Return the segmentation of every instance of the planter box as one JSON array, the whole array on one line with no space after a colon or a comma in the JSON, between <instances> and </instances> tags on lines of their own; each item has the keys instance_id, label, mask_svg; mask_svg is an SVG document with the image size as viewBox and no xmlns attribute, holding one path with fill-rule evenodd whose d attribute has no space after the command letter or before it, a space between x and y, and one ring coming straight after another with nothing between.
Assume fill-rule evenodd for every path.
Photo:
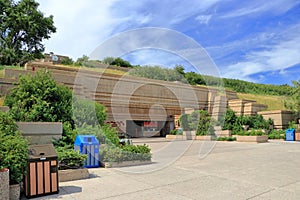
<instances>
[{"instance_id":1,"label":"planter box","mask_svg":"<svg viewBox=\"0 0 300 200\"><path fill-rule=\"evenodd\" d=\"M300 132L295 132L295 141L300 141Z\"/></svg>"},{"instance_id":2,"label":"planter box","mask_svg":"<svg viewBox=\"0 0 300 200\"><path fill-rule=\"evenodd\" d=\"M183 134L183 138L187 140L191 140L195 139L196 135L195 131L184 131Z\"/></svg>"},{"instance_id":3,"label":"planter box","mask_svg":"<svg viewBox=\"0 0 300 200\"><path fill-rule=\"evenodd\" d=\"M173 140L183 140L185 137L182 136L184 135L166 135L166 139Z\"/></svg>"},{"instance_id":4,"label":"planter box","mask_svg":"<svg viewBox=\"0 0 300 200\"><path fill-rule=\"evenodd\" d=\"M232 131L230 130L221 130L217 136L220 137L231 137L232 133Z\"/></svg>"},{"instance_id":5,"label":"planter box","mask_svg":"<svg viewBox=\"0 0 300 200\"><path fill-rule=\"evenodd\" d=\"M268 141L268 137L267 135L259 136L243 136L237 135L236 138L237 138L237 142L252 142L261 143L266 142Z\"/></svg>"},{"instance_id":6,"label":"planter box","mask_svg":"<svg viewBox=\"0 0 300 200\"><path fill-rule=\"evenodd\" d=\"M85 179L89 178L89 172L87 168L83 168L79 169L73 169L63 170L59 170L58 173L59 182L71 181L76 180Z\"/></svg>"},{"instance_id":7,"label":"planter box","mask_svg":"<svg viewBox=\"0 0 300 200\"><path fill-rule=\"evenodd\" d=\"M5 200L3 199L9 199L9 193L10 195L9 190L10 192L9 187L9 169L8 169L4 168L6 169L1 169L0 172L0 199L3 200L1 199Z\"/></svg>"},{"instance_id":8,"label":"planter box","mask_svg":"<svg viewBox=\"0 0 300 200\"><path fill-rule=\"evenodd\" d=\"M101 162L101 165L106 168L121 167L134 166L141 165L150 164L153 162L150 160L143 161L137 160L133 161L129 161L117 162Z\"/></svg>"},{"instance_id":9,"label":"planter box","mask_svg":"<svg viewBox=\"0 0 300 200\"><path fill-rule=\"evenodd\" d=\"M204 135L206 136L195 136L195 140L207 141L211 141L212 140L212 136L208 135Z\"/></svg>"}]
</instances>

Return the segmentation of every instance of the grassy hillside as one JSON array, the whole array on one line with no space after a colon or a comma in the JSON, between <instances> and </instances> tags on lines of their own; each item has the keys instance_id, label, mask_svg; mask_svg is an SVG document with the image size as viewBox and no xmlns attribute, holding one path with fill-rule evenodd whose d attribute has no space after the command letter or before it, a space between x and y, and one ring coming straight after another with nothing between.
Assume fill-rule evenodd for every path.
<instances>
[{"instance_id":1,"label":"grassy hillside","mask_svg":"<svg viewBox=\"0 0 300 200\"><path fill-rule=\"evenodd\" d=\"M255 100L257 103L264 104L268 106L268 110L283 110L285 109L284 105L284 101L285 97L283 96L264 95L250 94L241 93L237 93L238 97L241 99L251 100Z\"/></svg>"}]
</instances>

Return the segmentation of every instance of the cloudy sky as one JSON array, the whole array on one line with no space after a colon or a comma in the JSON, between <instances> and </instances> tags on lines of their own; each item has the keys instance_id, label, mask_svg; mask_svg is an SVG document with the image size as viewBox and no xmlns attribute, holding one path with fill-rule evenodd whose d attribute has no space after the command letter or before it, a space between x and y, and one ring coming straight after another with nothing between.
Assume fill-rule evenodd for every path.
<instances>
[{"instance_id":1,"label":"cloudy sky","mask_svg":"<svg viewBox=\"0 0 300 200\"><path fill-rule=\"evenodd\" d=\"M198 43L207 53L219 71L220 76L225 77L245 80L259 83L278 84L291 84L291 80L300 80L300 0L274 0L270 1L256 0L249 1L233 0L191 0L187 1L177 0L104 0L37 0L40 4L39 8L46 16L53 15L57 32L45 43L47 52L53 51L58 54L67 55L75 60L83 55L90 55L99 46L119 34L123 34L129 31L147 27L156 27L175 31ZM149 48L145 47L129 52L121 56L132 63L141 65L154 64L173 67L177 64L184 64L187 70L192 70L187 61L182 58L162 49ZM178 46L185 46L182 42L166 35L167 44L174 43ZM128 45L135 42L131 39L127 41L121 41ZM151 38L153 42L162 43L162 41Z\"/></svg>"}]
</instances>

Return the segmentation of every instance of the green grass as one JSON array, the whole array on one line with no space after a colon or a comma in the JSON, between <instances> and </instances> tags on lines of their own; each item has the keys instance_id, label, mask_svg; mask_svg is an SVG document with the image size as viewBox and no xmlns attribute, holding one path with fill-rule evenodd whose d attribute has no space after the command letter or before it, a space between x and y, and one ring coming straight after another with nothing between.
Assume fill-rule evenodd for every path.
<instances>
[{"instance_id":1,"label":"green grass","mask_svg":"<svg viewBox=\"0 0 300 200\"><path fill-rule=\"evenodd\" d=\"M287 109L284 106L284 101L286 97L282 96L265 95L251 94L237 93L237 95L239 99L254 100L258 103L260 104L264 104L268 106L267 110L283 110Z\"/></svg>"}]
</instances>

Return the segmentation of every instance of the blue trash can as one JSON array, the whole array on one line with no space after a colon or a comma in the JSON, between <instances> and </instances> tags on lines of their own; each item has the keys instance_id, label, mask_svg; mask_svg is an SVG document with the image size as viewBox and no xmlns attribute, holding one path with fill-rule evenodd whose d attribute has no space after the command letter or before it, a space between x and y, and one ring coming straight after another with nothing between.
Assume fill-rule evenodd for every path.
<instances>
[{"instance_id":1,"label":"blue trash can","mask_svg":"<svg viewBox=\"0 0 300 200\"><path fill-rule=\"evenodd\" d=\"M82 154L86 154L87 156L87 158L84 163L84 167L89 168L96 168L100 166L100 156L99 152L100 144L96 137L93 135L77 135L74 144L74 149L79 151Z\"/></svg>"},{"instance_id":2,"label":"blue trash can","mask_svg":"<svg viewBox=\"0 0 300 200\"><path fill-rule=\"evenodd\" d=\"M295 129L287 129L286 132L286 141L295 141Z\"/></svg>"}]
</instances>

